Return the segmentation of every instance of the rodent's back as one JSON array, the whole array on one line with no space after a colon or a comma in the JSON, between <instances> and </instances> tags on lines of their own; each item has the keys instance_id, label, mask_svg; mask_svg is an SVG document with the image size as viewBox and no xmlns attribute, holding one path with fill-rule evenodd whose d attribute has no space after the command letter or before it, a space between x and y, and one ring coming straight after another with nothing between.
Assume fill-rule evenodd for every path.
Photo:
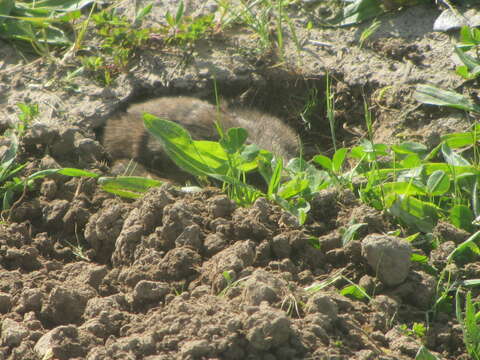
<instances>
[{"instance_id":1,"label":"rodent's back","mask_svg":"<svg viewBox=\"0 0 480 360\"><path fill-rule=\"evenodd\" d=\"M269 151L288 160L297 156L300 150L300 146L298 136L290 127L277 118L273 116L256 110L235 108L237 126L246 129L249 135L249 142L256 144L261 148Z\"/></svg>"}]
</instances>

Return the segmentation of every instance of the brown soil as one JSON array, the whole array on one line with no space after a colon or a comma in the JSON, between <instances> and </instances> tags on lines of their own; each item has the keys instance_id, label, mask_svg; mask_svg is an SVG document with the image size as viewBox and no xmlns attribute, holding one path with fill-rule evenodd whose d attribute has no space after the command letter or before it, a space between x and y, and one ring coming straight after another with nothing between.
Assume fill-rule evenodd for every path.
<instances>
[{"instance_id":1,"label":"brown soil","mask_svg":"<svg viewBox=\"0 0 480 360\"><path fill-rule=\"evenodd\" d=\"M261 197L249 208L238 207L219 190L212 188L189 194L169 185L154 189L137 202L126 201L100 191L94 180L56 176L38 181L34 190L26 192L0 224L0 359L18 360L57 359L139 359L156 360L179 359L343 359L414 359L422 344L441 359L467 359L460 329L452 311L429 314L436 297L436 279L409 258L412 252L429 255L432 264L441 270L452 248L469 236L445 224L438 224L434 234L445 241L435 250L414 248L387 232L398 228L389 216L359 203L351 190L328 189L315 196L307 225L300 227L294 217ZM222 94L236 105L256 108L285 120L301 134L307 155L332 148L323 106L324 75L327 70L334 78L339 141L349 146L364 135L363 95L372 100L377 140L391 142L410 135L433 146L441 133L469 125L463 113L420 106L411 97L415 84L428 82L452 88L462 83L450 70L452 45L447 35L432 32L433 21L439 12L435 7L419 6L384 15L380 28L362 50L356 43L363 28L315 28L307 36L300 63L294 45L286 38L285 66L276 66L278 58L256 55L257 40L244 30L199 43L192 53L184 54L179 49L144 50L135 60L130 73L121 74L111 87L103 88L83 75L75 79L75 88L63 79L71 67L42 59L26 64L12 46L0 40L0 122L2 127L16 119L16 102L39 102L41 115L22 139L18 163L28 162L25 175L41 169L71 166L107 173L109 156L94 134L107 118L134 100L180 94L212 100L214 77ZM293 8L291 18L302 40L309 11ZM338 293L351 282L363 286L370 298L358 299ZM342 233L353 221L367 224L359 230L358 239L342 245ZM152 22L164 20L165 10L175 13L176 0L154 10ZM416 323L424 323L428 313L430 322L423 338L408 330ZM316 101L308 119L299 116L312 93ZM463 271L471 278L480 278L480 267L470 263ZM134 0L121 3L127 15L134 10Z\"/></svg>"}]
</instances>

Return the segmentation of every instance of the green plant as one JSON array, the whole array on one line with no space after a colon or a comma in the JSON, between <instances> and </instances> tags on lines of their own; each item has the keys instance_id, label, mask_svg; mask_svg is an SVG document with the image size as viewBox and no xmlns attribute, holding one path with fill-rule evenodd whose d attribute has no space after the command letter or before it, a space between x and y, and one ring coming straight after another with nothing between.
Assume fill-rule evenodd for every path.
<instances>
[{"instance_id":1,"label":"green plant","mask_svg":"<svg viewBox=\"0 0 480 360\"><path fill-rule=\"evenodd\" d=\"M377 31L381 24L381 22L377 20L374 20L368 28L367 28L361 33L359 41L359 47L362 48L364 44L367 40L369 38Z\"/></svg>"},{"instance_id":2,"label":"green plant","mask_svg":"<svg viewBox=\"0 0 480 360\"><path fill-rule=\"evenodd\" d=\"M230 272L229 271L225 271L222 273L222 277L226 280L227 284L227 285L219 294L220 297L224 297L234 288L240 286L245 281L251 277L247 276L243 278L236 280L233 279Z\"/></svg>"},{"instance_id":3,"label":"green plant","mask_svg":"<svg viewBox=\"0 0 480 360\"><path fill-rule=\"evenodd\" d=\"M202 38L206 37L208 33L214 31L214 15L212 14L196 17L192 17L184 15L184 5L183 0L179 2L179 4L175 16L173 16L168 10L165 17L167 24L161 28L161 32L166 36L165 40L167 44L176 44L183 45L192 44Z\"/></svg>"},{"instance_id":4,"label":"green plant","mask_svg":"<svg viewBox=\"0 0 480 360\"><path fill-rule=\"evenodd\" d=\"M414 98L418 101L427 104L442 106L445 106L467 111L471 111L475 113L480 113L480 106L476 104L470 99L463 95L453 91L441 89L437 87L430 85L423 85L418 85L414 94Z\"/></svg>"},{"instance_id":5,"label":"green plant","mask_svg":"<svg viewBox=\"0 0 480 360\"><path fill-rule=\"evenodd\" d=\"M238 7L233 7L222 2L223 13L227 13L231 16L224 16L223 26L226 27L233 23L244 25L248 28L259 38L258 53L265 53L274 48L278 49L278 54L281 62L284 62L285 36L288 34L296 48L298 56L299 63L301 63L301 58L300 54L302 47L302 41L297 35L295 27L286 10L292 1L290 0L281 0L277 1L267 0L263 0L249 1L241 0Z\"/></svg>"},{"instance_id":6,"label":"green plant","mask_svg":"<svg viewBox=\"0 0 480 360\"><path fill-rule=\"evenodd\" d=\"M37 53L43 56L48 56L50 53L49 46L65 46L71 44L71 40L68 35L73 32L70 22L80 17L80 9L92 3L92 0L71 0L58 2L53 0L35 1L21 1L8 0L0 2L0 37L5 39L29 44Z\"/></svg>"},{"instance_id":7,"label":"green plant","mask_svg":"<svg viewBox=\"0 0 480 360\"><path fill-rule=\"evenodd\" d=\"M332 90L331 82L329 74L327 72L326 79L326 86L325 95L327 112L327 116L329 123L330 131L334 149L335 152L337 150L336 143L335 125L336 127L335 119L335 105L334 98L335 96Z\"/></svg>"},{"instance_id":8,"label":"green plant","mask_svg":"<svg viewBox=\"0 0 480 360\"><path fill-rule=\"evenodd\" d=\"M465 65L456 66L456 73L466 79L476 79L480 74L480 30L473 27L463 26L460 32L460 42L455 47L455 52L463 63ZM476 56L471 56L470 53L472 53Z\"/></svg>"},{"instance_id":9,"label":"green plant","mask_svg":"<svg viewBox=\"0 0 480 360\"><path fill-rule=\"evenodd\" d=\"M19 137L23 136L26 130L33 120L38 116L39 112L38 108L38 104L30 104L18 103L17 105L20 110L18 117L19 121L15 125L14 130Z\"/></svg>"},{"instance_id":10,"label":"green plant","mask_svg":"<svg viewBox=\"0 0 480 360\"><path fill-rule=\"evenodd\" d=\"M456 314L457 320L462 327L464 342L468 353L472 359L479 360L480 358L480 314L478 311L477 313L478 303L473 303L471 291L468 291L466 295L465 306L465 313L462 315L460 293L462 288L458 287L456 294Z\"/></svg>"},{"instance_id":11,"label":"green plant","mask_svg":"<svg viewBox=\"0 0 480 360\"><path fill-rule=\"evenodd\" d=\"M301 301L299 301L293 292L290 292L286 295L285 295L280 306L280 309L285 311L287 315L293 317L295 314L299 319L301 315L301 310L304 305Z\"/></svg>"},{"instance_id":12,"label":"green plant","mask_svg":"<svg viewBox=\"0 0 480 360\"><path fill-rule=\"evenodd\" d=\"M121 72L125 72L128 68L131 60L135 55L138 49L142 47L149 39L153 29L147 29L137 28L137 24L151 11L152 5L150 4L145 7L138 12L133 25L125 16L118 16L112 11L101 11L90 16L100 38L100 43L93 55L82 57L82 64L85 69L92 72L97 80L104 85L110 85L114 77Z\"/></svg>"},{"instance_id":13,"label":"green plant","mask_svg":"<svg viewBox=\"0 0 480 360\"><path fill-rule=\"evenodd\" d=\"M406 334L406 335L414 337L420 340L423 340L426 334L427 329L423 323L415 322L414 322L410 330L406 324L403 324L398 327Z\"/></svg>"},{"instance_id":14,"label":"green plant","mask_svg":"<svg viewBox=\"0 0 480 360\"><path fill-rule=\"evenodd\" d=\"M238 128L229 129L221 138L220 142L204 141L194 141L186 130L179 125L164 119L160 119L145 113L144 118L145 126L164 146L168 155L179 167L193 175L213 178L221 182L223 188L231 198L241 205L248 205L253 203L258 197L263 196L275 201L299 218L300 223L304 223L307 214L310 208L309 201L314 193L327 186L325 179L329 176L298 158L291 161L284 167L282 158L275 158L269 151L258 149L257 145L244 145L248 135L244 129ZM265 180L267 187L266 193L247 183L246 174L257 169ZM222 134L221 128L218 133Z\"/></svg>"}]
</instances>

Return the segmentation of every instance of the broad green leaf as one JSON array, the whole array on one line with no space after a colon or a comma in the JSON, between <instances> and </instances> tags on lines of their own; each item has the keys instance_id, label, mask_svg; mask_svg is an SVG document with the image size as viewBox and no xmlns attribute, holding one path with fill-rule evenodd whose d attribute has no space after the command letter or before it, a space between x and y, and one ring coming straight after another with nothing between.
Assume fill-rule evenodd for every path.
<instances>
[{"instance_id":1,"label":"broad green leaf","mask_svg":"<svg viewBox=\"0 0 480 360\"><path fill-rule=\"evenodd\" d=\"M423 201L411 196L406 196L402 197L398 197L389 210L393 215L398 217L403 220L406 224L415 228L422 232L427 233L432 232L437 221L438 217L442 210L433 204L428 202Z\"/></svg>"},{"instance_id":2,"label":"broad green leaf","mask_svg":"<svg viewBox=\"0 0 480 360\"><path fill-rule=\"evenodd\" d=\"M311 208L310 203L305 201L303 204L304 205L300 204L296 206L296 212L295 212L298 219L299 225L304 225L305 222L307 218L307 215Z\"/></svg>"},{"instance_id":3,"label":"broad green leaf","mask_svg":"<svg viewBox=\"0 0 480 360\"><path fill-rule=\"evenodd\" d=\"M98 174L85 170L73 168L61 168L59 169L51 169L41 170L29 175L28 180L32 180L52 175L57 174L74 177L83 177L98 178L99 176Z\"/></svg>"},{"instance_id":4,"label":"broad green leaf","mask_svg":"<svg viewBox=\"0 0 480 360\"><path fill-rule=\"evenodd\" d=\"M294 174L296 173L305 171L308 167L314 168L313 166L309 164L304 160L300 158L294 158L287 164L286 169L290 172Z\"/></svg>"},{"instance_id":5,"label":"broad green leaf","mask_svg":"<svg viewBox=\"0 0 480 360\"><path fill-rule=\"evenodd\" d=\"M99 176L98 174L85 170L73 168L60 168L62 169L58 169L58 173L64 175L75 177L87 177L98 178Z\"/></svg>"},{"instance_id":6,"label":"broad green leaf","mask_svg":"<svg viewBox=\"0 0 480 360\"><path fill-rule=\"evenodd\" d=\"M268 161L270 161L273 159L273 155L269 152L267 150L259 149L257 145L253 144L249 144L244 147L241 153L242 158L247 162L251 162L255 160L257 156L261 156L263 158Z\"/></svg>"},{"instance_id":7,"label":"broad green leaf","mask_svg":"<svg viewBox=\"0 0 480 360\"><path fill-rule=\"evenodd\" d=\"M453 107L458 109L480 113L480 106L476 105L468 98L463 95L453 91L444 90L430 85L418 85L414 94L414 98L422 103L434 105Z\"/></svg>"},{"instance_id":8,"label":"broad green leaf","mask_svg":"<svg viewBox=\"0 0 480 360\"><path fill-rule=\"evenodd\" d=\"M172 27L176 26L175 25L175 21L173 17L169 11L167 11L165 15L165 18L169 26L170 25Z\"/></svg>"},{"instance_id":9,"label":"broad green leaf","mask_svg":"<svg viewBox=\"0 0 480 360\"><path fill-rule=\"evenodd\" d=\"M225 137L221 139L220 143L225 149L228 153L232 154L240 150L247 140L248 134L246 130L242 128L230 128L227 132Z\"/></svg>"},{"instance_id":10,"label":"broad green leaf","mask_svg":"<svg viewBox=\"0 0 480 360\"><path fill-rule=\"evenodd\" d=\"M451 261L453 257L457 254L464 252L467 248L471 248L471 245L476 243L475 242L480 235L480 231L477 231L466 240L455 248L449 255L447 258L447 262Z\"/></svg>"},{"instance_id":11,"label":"broad green leaf","mask_svg":"<svg viewBox=\"0 0 480 360\"><path fill-rule=\"evenodd\" d=\"M446 161L449 165L458 166L469 166L471 165L469 161L464 158L460 155L454 152L448 145L444 143L441 148L442 153Z\"/></svg>"},{"instance_id":12,"label":"broad green leaf","mask_svg":"<svg viewBox=\"0 0 480 360\"><path fill-rule=\"evenodd\" d=\"M114 193L121 196L125 196L125 194L128 194L127 198L132 196L130 195L139 195L144 193L153 187L157 187L162 185L164 183L161 181L142 177L128 176L119 176L117 177L103 177L99 178L98 182L101 186L103 190Z\"/></svg>"},{"instance_id":13,"label":"broad green leaf","mask_svg":"<svg viewBox=\"0 0 480 360\"><path fill-rule=\"evenodd\" d=\"M470 80L475 78L476 76L475 74L471 73L466 65L461 65L456 67L455 71L457 74L465 79Z\"/></svg>"},{"instance_id":14,"label":"broad green leaf","mask_svg":"<svg viewBox=\"0 0 480 360\"><path fill-rule=\"evenodd\" d=\"M427 191L430 195L437 196L442 195L448 191L450 187L450 180L447 174L443 171L437 170L430 175L427 181Z\"/></svg>"},{"instance_id":15,"label":"broad green leaf","mask_svg":"<svg viewBox=\"0 0 480 360\"><path fill-rule=\"evenodd\" d=\"M410 154L405 157L405 158L401 160L400 165L402 165L398 167L408 168L412 168L420 166L423 163L417 154Z\"/></svg>"},{"instance_id":16,"label":"broad green leaf","mask_svg":"<svg viewBox=\"0 0 480 360\"><path fill-rule=\"evenodd\" d=\"M163 119L161 119L149 114L144 114L144 120L145 126L150 133L160 141L161 141L171 159L180 167L186 171L194 175L199 175L208 176L212 174L225 174L226 159L226 155L220 144L214 142L202 141L193 141L189 133L181 126L173 122Z\"/></svg>"},{"instance_id":17,"label":"broad green leaf","mask_svg":"<svg viewBox=\"0 0 480 360\"><path fill-rule=\"evenodd\" d=\"M45 28L45 34L37 27L31 25L36 23L42 26L47 23L46 22L45 18L28 18L27 21L7 19L0 27L0 37L20 40L37 43L47 43L53 45L67 45L71 43L70 39L66 35L63 31L51 25Z\"/></svg>"},{"instance_id":18,"label":"broad green leaf","mask_svg":"<svg viewBox=\"0 0 480 360\"><path fill-rule=\"evenodd\" d=\"M377 16L384 12L380 2L373 0L357 0L352 3L348 5L344 8L343 17L340 22L340 25L344 26L356 24L360 23L366 20Z\"/></svg>"},{"instance_id":19,"label":"broad green leaf","mask_svg":"<svg viewBox=\"0 0 480 360\"><path fill-rule=\"evenodd\" d=\"M474 144L480 140L480 133L477 131L468 131L470 132L455 133L447 134L441 137L442 141L447 144L450 148L454 149L469 146Z\"/></svg>"},{"instance_id":20,"label":"broad green leaf","mask_svg":"<svg viewBox=\"0 0 480 360\"><path fill-rule=\"evenodd\" d=\"M67 12L72 11L79 10L88 5L94 2L93 0L45 0L41 1L36 1L31 3L31 5L27 2L22 2L22 6L30 6L36 9L45 9L51 11L60 11Z\"/></svg>"},{"instance_id":21,"label":"broad green leaf","mask_svg":"<svg viewBox=\"0 0 480 360\"><path fill-rule=\"evenodd\" d=\"M479 30L473 27L465 26L463 26L460 31L460 43L456 45L461 48L467 50L479 45L480 38L480 34Z\"/></svg>"},{"instance_id":22,"label":"broad green leaf","mask_svg":"<svg viewBox=\"0 0 480 360\"><path fill-rule=\"evenodd\" d=\"M365 152L374 154L377 156L384 156L388 155L389 150L389 146L385 144L374 144L370 141L366 140L364 140L361 145L363 148Z\"/></svg>"},{"instance_id":23,"label":"broad green leaf","mask_svg":"<svg viewBox=\"0 0 480 360\"><path fill-rule=\"evenodd\" d=\"M411 261L412 261L425 264L428 263L429 259L428 256L424 255L420 255L420 254L413 253L411 256Z\"/></svg>"},{"instance_id":24,"label":"broad green leaf","mask_svg":"<svg viewBox=\"0 0 480 360\"><path fill-rule=\"evenodd\" d=\"M344 287L340 292L341 295L346 296L350 296L358 300L361 300L367 298L365 289L364 289L360 286L355 284L351 284Z\"/></svg>"},{"instance_id":25,"label":"broad green leaf","mask_svg":"<svg viewBox=\"0 0 480 360\"><path fill-rule=\"evenodd\" d=\"M281 197L285 199L289 199L299 194L309 187L309 182L305 179L293 179L282 185L279 191L278 195Z\"/></svg>"},{"instance_id":26,"label":"broad green leaf","mask_svg":"<svg viewBox=\"0 0 480 360\"><path fill-rule=\"evenodd\" d=\"M477 59L476 59L463 51L456 46L454 49L455 52L460 59L468 69L470 71L480 65L480 64Z\"/></svg>"},{"instance_id":27,"label":"broad green leaf","mask_svg":"<svg viewBox=\"0 0 480 360\"><path fill-rule=\"evenodd\" d=\"M455 205L450 211L450 220L452 224L461 229L471 232L473 232L474 228L472 224L475 218L473 213L471 209L464 205Z\"/></svg>"},{"instance_id":28,"label":"broad green leaf","mask_svg":"<svg viewBox=\"0 0 480 360\"><path fill-rule=\"evenodd\" d=\"M417 185L412 182L392 182L381 185L383 193L393 193L401 195L426 195L425 189Z\"/></svg>"},{"instance_id":29,"label":"broad green leaf","mask_svg":"<svg viewBox=\"0 0 480 360\"><path fill-rule=\"evenodd\" d=\"M341 171L344 162L349 149L344 148L341 148L337 150L333 156L332 163L332 168L333 172L338 173Z\"/></svg>"},{"instance_id":30,"label":"broad green leaf","mask_svg":"<svg viewBox=\"0 0 480 360\"><path fill-rule=\"evenodd\" d=\"M403 239L407 242L411 243L417 239L419 237L420 233L416 232L418 233L415 233ZM400 236L399 234L397 235L393 235L396 236Z\"/></svg>"},{"instance_id":31,"label":"broad green leaf","mask_svg":"<svg viewBox=\"0 0 480 360\"><path fill-rule=\"evenodd\" d=\"M398 154L407 154L424 155L428 150L428 148L424 145L419 143L413 142L404 142L402 143L397 145L393 145L392 150Z\"/></svg>"},{"instance_id":32,"label":"broad green leaf","mask_svg":"<svg viewBox=\"0 0 480 360\"><path fill-rule=\"evenodd\" d=\"M454 151L446 144L444 143L442 146L442 153L445 160L449 165L458 166L470 166L470 162L462 156L458 154Z\"/></svg>"},{"instance_id":33,"label":"broad green leaf","mask_svg":"<svg viewBox=\"0 0 480 360\"><path fill-rule=\"evenodd\" d=\"M329 175L326 171L320 170L317 169L312 166L309 166L306 171L306 179L308 180L310 189L312 193L317 192L327 187L330 180L331 179Z\"/></svg>"},{"instance_id":34,"label":"broad green leaf","mask_svg":"<svg viewBox=\"0 0 480 360\"><path fill-rule=\"evenodd\" d=\"M327 170L328 170L332 171L333 167L332 165L332 161L327 157L323 155L316 155L315 157L314 155L313 161Z\"/></svg>"},{"instance_id":35,"label":"broad green leaf","mask_svg":"<svg viewBox=\"0 0 480 360\"><path fill-rule=\"evenodd\" d=\"M352 148L350 152L350 157L353 158L361 160L362 159L367 155L362 146L356 146Z\"/></svg>"},{"instance_id":36,"label":"broad green leaf","mask_svg":"<svg viewBox=\"0 0 480 360\"><path fill-rule=\"evenodd\" d=\"M423 167L427 176L432 174L433 172L441 170L450 175L458 176L465 173L479 173L474 166L452 166L448 164L444 163L425 163Z\"/></svg>"},{"instance_id":37,"label":"broad green leaf","mask_svg":"<svg viewBox=\"0 0 480 360\"><path fill-rule=\"evenodd\" d=\"M373 144L367 140L363 140L360 146L353 147L350 153L350 157L360 159L365 159L365 155L367 161L372 161L376 159L376 157L383 156L387 156L389 151L389 147L384 144Z\"/></svg>"}]
</instances>

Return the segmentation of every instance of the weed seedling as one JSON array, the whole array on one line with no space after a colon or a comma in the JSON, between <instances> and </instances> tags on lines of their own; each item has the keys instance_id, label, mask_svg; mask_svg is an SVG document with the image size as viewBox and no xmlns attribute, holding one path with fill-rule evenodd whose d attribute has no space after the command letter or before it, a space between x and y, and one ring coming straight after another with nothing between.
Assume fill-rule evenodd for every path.
<instances>
[{"instance_id":1,"label":"weed seedling","mask_svg":"<svg viewBox=\"0 0 480 360\"><path fill-rule=\"evenodd\" d=\"M178 44L183 46L193 44L200 39L207 37L208 33L213 31L215 27L214 24L214 16L213 14L197 17L191 17L184 14L184 4L183 0L179 2L179 4L175 16L173 16L168 10L165 17L167 25L162 28L161 31L165 36L165 42L168 44Z\"/></svg>"},{"instance_id":2,"label":"weed seedling","mask_svg":"<svg viewBox=\"0 0 480 360\"><path fill-rule=\"evenodd\" d=\"M471 291L468 291L466 295L465 306L465 312L463 315L461 308L461 302L460 295L461 289L460 286L456 293L456 314L457 320L462 327L464 341L468 354L475 360L480 360L480 313L477 312L478 307L478 303L474 303L472 300L472 296Z\"/></svg>"},{"instance_id":3,"label":"weed seedling","mask_svg":"<svg viewBox=\"0 0 480 360\"><path fill-rule=\"evenodd\" d=\"M359 47L362 48L364 44L367 40L369 38L377 31L381 24L381 22L377 20L374 20L371 25L362 32L360 36Z\"/></svg>"},{"instance_id":4,"label":"weed seedling","mask_svg":"<svg viewBox=\"0 0 480 360\"><path fill-rule=\"evenodd\" d=\"M17 105L21 111L18 117L19 121L15 125L14 131L15 131L18 137L22 137L28 127L34 119L38 116L39 112L38 108L38 104L30 104L18 103Z\"/></svg>"}]
</instances>

